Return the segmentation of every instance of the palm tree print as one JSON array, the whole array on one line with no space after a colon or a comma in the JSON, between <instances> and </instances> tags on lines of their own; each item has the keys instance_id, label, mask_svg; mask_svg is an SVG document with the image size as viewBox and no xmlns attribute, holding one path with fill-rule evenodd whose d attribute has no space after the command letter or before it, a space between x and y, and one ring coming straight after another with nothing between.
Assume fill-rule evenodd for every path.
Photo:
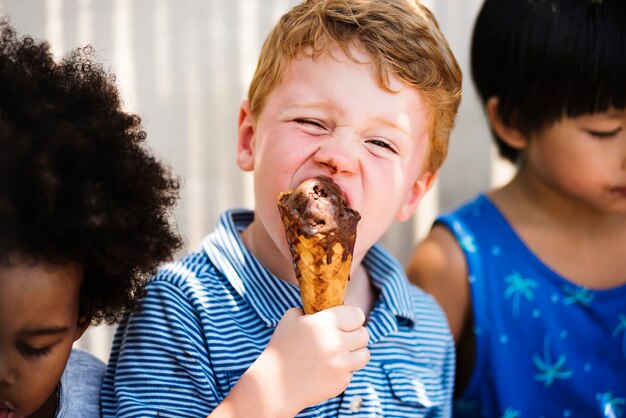
<instances>
[{"instance_id":1,"label":"palm tree print","mask_svg":"<svg viewBox=\"0 0 626 418\"><path fill-rule=\"evenodd\" d=\"M473 235L466 233L461 223L457 221L454 221L452 227L455 232L459 237L459 244L461 248L470 253L475 253L477 249L475 244Z\"/></svg>"},{"instance_id":2,"label":"palm tree print","mask_svg":"<svg viewBox=\"0 0 626 418\"><path fill-rule=\"evenodd\" d=\"M624 410L626 406L626 399L622 398L617 398L613 399L611 392L598 395L598 400L599 400L605 417L614 418L620 418L624 417Z\"/></svg>"},{"instance_id":3,"label":"palm tree print","mask_svg":"<svg viewBox=\"0 0 626 418\"><path fill-rule=\"evenodd\" d=\"M503 296L507 299L513 299L513 314L515 318L519 317L519 310L520 300L523 295L529 301L534 301L534 294L533 289L537 289L538 285L537 281L532 279L526 279L518 272L514 272L505 277L505 281L509 284Z\"/></svg>"},{"instance_id":4,"label":"palm tree print","mask_svg":"<svg viewBox=\"0 0 626 418\"><path fill-rule=\"evenodd\" d=\"M626 315L620 313L619 318L619 323L613 332L612 336L615 338L619 335L620 332L623 333L622 342L622 349L625 360L626 358Z\"/></svg>"},{"instance_id":5,"label":"palm tree print","mask_svg":"<svg viewBox=\"0 0 626 418\"><path fill-rule=\"evenodd\" d=\"M507 408L502 418L517 418L521 417L521 412L513 409L511 408Z\"/></svg>"},{"instance_id":6,"label":"palm tree print","mask_svg":"<svg viewBox=\"0 0 626 418\"><path fill-rule=\"evenodd\" d=\"M459 399L459 400L455 401L454 408L456 416L463 417L470 417L474 418L475 417L480 416L479 411L479 404L475 401L471 401Z\"/></svg>"},{"instance_id":7,"label":"palm tree print","mask_svg":"<svg viewBox=\"0 0 626 418\"><path fill-rule=\"evenodd\" d=\"M564 293L567 295L564 300L564 304L569 305L579 303L585 306L589 306L595 297L595 293L594 293L588 289L569 286L563 288Z\"/></svg>"},{"instance_id":8,"label":"palm tree print","mask_svg":"<svg viewBox=\"0 0 626 418\"><path fill-rule=\"evenodd\" d=\"M476 247L474 243L473 237L469 235L466 235L460 238L460 246L466 251L470 253L475 253L476 251Z\"/></svg>"},{"instance_id":9,"label":"palm tree print","mask_svg":"<svg viewBox=\"0 0 626 418\"><path fill-rule=\"evenodd\" d=\"M535 375L536 381L544 382L544 386L548 387L552 385L556 379L567 379L571 377L573 373L571 370L564 370L566 359L566 355L561 355L555 363L553 363L550 351L550 337L546 336L544 340L544 353L543 358L536 353L533 357L533 361L540 372Z\"/></svg>"}]
</instances>

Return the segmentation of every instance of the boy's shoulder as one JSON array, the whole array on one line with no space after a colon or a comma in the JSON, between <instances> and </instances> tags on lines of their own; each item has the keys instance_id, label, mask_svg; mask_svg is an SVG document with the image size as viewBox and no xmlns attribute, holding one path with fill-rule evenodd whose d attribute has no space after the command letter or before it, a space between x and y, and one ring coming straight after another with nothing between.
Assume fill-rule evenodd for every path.
<instances>
[{"instance_id":1,"label":"boy's shoulder","mask_svg":"<svg viewBox=\"0 0 626 418\"><path fill-rule=\"evenodd\" d=\"M159 268L155 276L151 277L148 283L148 288L161 285L168 285L179 288L184 288L198 284L207 285L212 282L222 274L211 261L203 249L198 250L187 254L178 259L163 265Z\"/></svg>"},{"instance_id":2,"label":"boy's shoulder","mask_svg":"<svg viewBox=\"0 0 626 418\"><path fill-rule=\"evenodd\" d=\"M66 367L66 373L83 373L92 375L104 372L105 364L102 360L90 353L81 349L75 348L72 351Z\"/></svg>"},{"instance_id":3,"label":"boy's shoulder","mask_svg":"<svg viewBox=\"0 0 626 418\"><path fill-rule=\"evenodd\" d=\"M252 218L251 211L231 209L221 215L215 228L202 241L197 249L161 266L155 276L151 277L147 284L148 295L158 293L162 296L166 294L177 294L188 300L196 300L200 298L206 302L210 300L216 301L224 297L231 298L236 290L233 286L228 273L236 263L232 259L239 260L239 254L236 250L238 245L233 242L238 240L239 235L235 221L239 217Z\"/></svg>"},{"instance_id":4,"label":"boy's shoulder","mask_svg":"<svg viewBox=\"0 0 626 418\"><path fill-rule=\"evenodd\" d=\"M61 379L60 391L60 409L57 417L73 417L78 416L91 417L95 417L99 416L99 407L100 391L105 371L106 366L103 361L91 354L80 349L73 349L66 367Z\"/></svg>"},{"instance_id":5,"label":"boy's shoulder","mask_svg":"<svg viewBox=\"0 0 626 418\"><path fill-rule=\"evenodd\" d=\"M202 249L197 250L186 254L173 261L167 263L161 266L155 276L152 280L169 281L174 281L177 279L184 279L188 277L201 277L212 274L212 264L207 256L206 252Z\"/></svg>"}]
</instances>

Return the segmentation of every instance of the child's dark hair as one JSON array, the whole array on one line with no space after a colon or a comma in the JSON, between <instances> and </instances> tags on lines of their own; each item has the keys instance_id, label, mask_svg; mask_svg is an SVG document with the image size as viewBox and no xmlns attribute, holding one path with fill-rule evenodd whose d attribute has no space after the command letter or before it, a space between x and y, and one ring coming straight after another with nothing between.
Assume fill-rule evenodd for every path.
<instances>
[{"instance_id":1,"label":"child's dark hair","mask_svg":"<svg viewBox=\"0 0 626 418\"><path fill-rule=\"evenodd\" d=\"M167 169L143 147L146 135L140 126L140 117L125 112L113 77L94 61L94 52L90 46L75 50L56 63L46 42L36 42L32 37L18 37L7 18L0 18L0 265L8 266L18 263L55 265L75 264L82 268L84 275L81 291L81 319L93 323L115 323L124 311L136 308L136 298L142 293L144 280L154 272L160 263L172 257L182 243L171 222L170 212L177 200L179 185Z\"/></svg>"},{"instance_id":2,"label":"child's dark hair","mask_svg":"<svg viewBox=\"0 0 626 418\"><path fill-rule=\"evenodd\" d=\"M471 65L474 82L484 103L493 95L499 99L498 114L506 124L516 128L526 135L536 133L565 116L572 117L626 107L626 0L485 0L475 25L471 49ZM514 162L518 159L519 151L510 147L496 136L497 145L502 156Z\"/></svg>"}]
</instances>

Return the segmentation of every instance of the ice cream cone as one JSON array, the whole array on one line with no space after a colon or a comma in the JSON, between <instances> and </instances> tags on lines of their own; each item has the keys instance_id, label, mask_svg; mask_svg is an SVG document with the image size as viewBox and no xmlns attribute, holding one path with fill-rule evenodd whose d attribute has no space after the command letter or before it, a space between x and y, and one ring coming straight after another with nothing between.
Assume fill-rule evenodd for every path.
<instances>
[{"instance_id":1,"label":"ice cream cone","mask_svg":"<svg viewBox=\"0 0 626 418\"><path fill-rule=\"evenodd\" d=\"M346 290L349 279L357 225L360 215L348 206L339 187L331 181L324 178L307 179L293 191L279 194L278 206L285 228L287 240L291 251L296 275L299 284L304 312L308 314L318 312L327 308L343 304Z\"/></svg>"}]
</instances>

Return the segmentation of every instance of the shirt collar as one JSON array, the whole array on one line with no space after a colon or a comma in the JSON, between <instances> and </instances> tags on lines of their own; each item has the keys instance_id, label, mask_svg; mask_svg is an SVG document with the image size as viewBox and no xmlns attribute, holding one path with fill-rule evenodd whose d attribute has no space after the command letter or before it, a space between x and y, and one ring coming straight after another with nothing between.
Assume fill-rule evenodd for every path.
<instances>
[{"instance_id":1,"label":"shirt collar","mask_svg":"<svg viewBox=\"0 0 626 418\"><path fill-rule=\"evenodd\" d=\"M301 307L299 289L294 285L277 278L264 267L249 251L243 243L240 234L254 219L254 212L240 208L228 211L221 215L216 230L204 240L203 245L205 251L212 262L224 275L238 293L245 301L269 327L275 327L287 309L294 307Z\"/></svg>"},{"instance_id":2,"label":"shirt collar","mask_svg":"<svg viewBox=\"0 0 626 418\"><path fill-rule=\"evenodd\" d=\"M411 293L410 285L407 279L403 268L396 259L389 254L380 244L375 244L368 252L363 260L364 266L371 278L375 287L380 291L380 302L384 303L389 311L398 318L410 321L411 323L416 321L416 315Z\"/></svg>"},{"instance_id":3,"label":"shirt collar","mask_svg":"<svg viewBox=\"0 0 626 418\"><path fill-rule=\"evenodd\" d=\"M204 239L203 248L212 262L224 275L238 293L255 311L268 327L275 327L289 308L302 306L298 287L274 276L250 253L243 243L240 234L254 219L254 212L243 209L233 209L222 214L214 232ZM383 309L399 319L415 322L415 315L408 282L401 266L377 243L366 255L363 261L364 265L380 294L376 309Z\"/></svg>"}]
</instances>

